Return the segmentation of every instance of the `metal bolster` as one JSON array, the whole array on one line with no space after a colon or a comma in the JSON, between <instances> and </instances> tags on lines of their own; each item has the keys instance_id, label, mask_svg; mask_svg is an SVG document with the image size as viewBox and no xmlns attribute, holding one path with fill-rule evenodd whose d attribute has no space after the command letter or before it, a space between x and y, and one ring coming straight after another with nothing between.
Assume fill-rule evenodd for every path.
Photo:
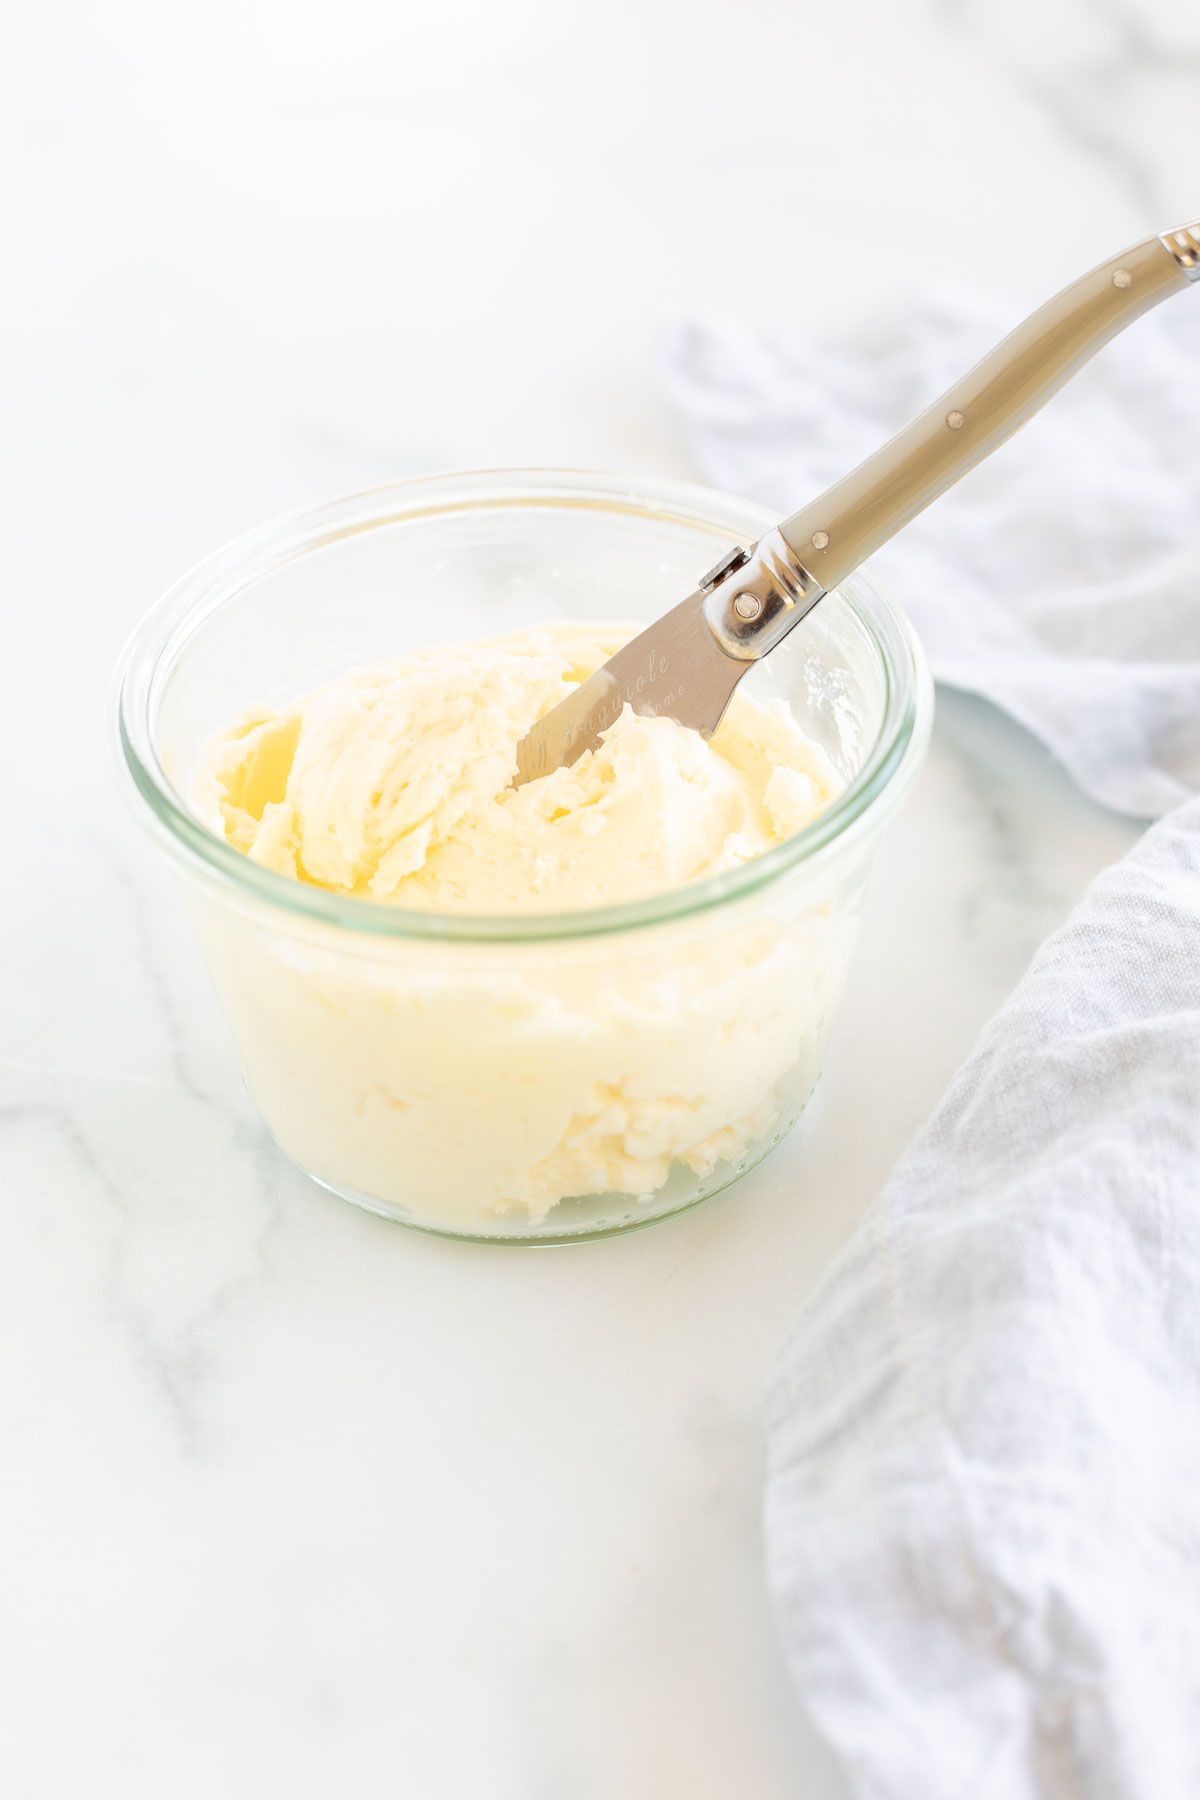
<instances>
[{"instance_id":1,"label":"metal bolster","mask_svg":"<svg viewBox=\"0 0 1200 1800\"><path fill-rule=\"evenodd\" d=\"M1160 235L1159 240L1187 279L1194 282L1200 278L1200 219L1169 230Z\"/></svg>"},{"instance_id":2,"label":"metal bolster","mask_svg":"<svg viewBox=\"0 0 1200 1800\"><path fill-rule=\"evenodd\" d=\"M824 596L826 591L799 562L777 528L736 560L731 552L729 571L721 573L721 564L711 574L717 578L703 605L704 617L724 653L740 661L755 661L766 655Z\"/></svg>"}]
</instances>

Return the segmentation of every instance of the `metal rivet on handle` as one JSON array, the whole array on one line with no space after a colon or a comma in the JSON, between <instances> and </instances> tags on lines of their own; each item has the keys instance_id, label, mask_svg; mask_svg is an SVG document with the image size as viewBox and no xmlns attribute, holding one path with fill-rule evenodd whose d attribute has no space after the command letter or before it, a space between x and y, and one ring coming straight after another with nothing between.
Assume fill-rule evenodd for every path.
<instances>
[{"instance_id":1,"label":"metal rivet on handle","mask_svg":"<svg viewBox=\"0 0 1200 1800\"><path fill-rule=\"evenodd\" d=\"M964 425L964 414L960 411L956 409L949 412L946 416L946 423L949 428L953 430L958 430Z\"/></svg>"},{"instance_id":2,"label":"metal rivet on handle","mask_svg":"<svg viewBox=\"0 0 1200 1800\"><path fill-rule=\"evenodd\" d=\"M737 616L744 621L751 621L758 617L762 609L762 603L757 596L747 592L742 592L735 596L733 603L733 609Z\"/></svg>"},{"instance_id":3,"label":"metal rivet on handle","mask_svg":"<svg viewBox=\"0 0 1200 1800\"><path fill-rule=\"evenodd\" d=\"M1112 274L1112 285L1119 289L1128 289L1132 285L1133 277L1130 271L1124 268L1119 268Z\"/></svg>"},{"instance_id":4,"label":"metal rivet on handle","mask_svg":"<svg viewBox=\"0 0 1200 1800\"><path fill-rule=\"evenodd\" d=\"M812 546L821 551L829 545L829 534L825 530L821 529L816 531L812 534L811 541Z\"/></svg>"}]
</instances>

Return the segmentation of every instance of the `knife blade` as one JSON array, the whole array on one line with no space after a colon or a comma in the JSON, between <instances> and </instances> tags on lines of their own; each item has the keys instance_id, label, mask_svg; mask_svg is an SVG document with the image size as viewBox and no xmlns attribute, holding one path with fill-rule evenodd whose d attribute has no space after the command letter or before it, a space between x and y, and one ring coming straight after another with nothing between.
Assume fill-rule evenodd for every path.
<instances>
[{"instance_id":1,"label":"knife blade","mask_svg":"<svg viewBox=\"0 0 1200 1800\"><path fill-rule=\"evenodd\" d=\"M595 749L627 704L642 716L668 715L708 737L717 727L738 681L750 664L723 651L704 617L706 590L703 586L634 638L531 728L518 745L516 787L575 761L586 751Z\"/></svg>"}]
</instances>

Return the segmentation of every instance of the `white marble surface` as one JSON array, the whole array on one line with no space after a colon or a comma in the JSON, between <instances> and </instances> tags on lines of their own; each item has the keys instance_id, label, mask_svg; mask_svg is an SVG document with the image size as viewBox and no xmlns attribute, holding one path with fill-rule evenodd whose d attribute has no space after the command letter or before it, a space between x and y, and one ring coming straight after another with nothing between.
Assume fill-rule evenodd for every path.
<instances>
[{"instance_id":1,"label":"white marble surface","mask_svg":"<svg viewBox=\"0 0 1200 1800\"><path fill-rule=\"evenodd\" d=\"M426 1242L341 1206L296 1176L263 1139L171 887L117 801L103 743L107 671L133 621L173 575L215 544L275 511L409 470L524 461L688 473L655 382L656 332L689 309L821 320L872 287L899 294L929 271L982 277L1030 299L1121 241L1196 211L1200 23L1186 0L868 0L856 7L660 0L485 6L79 3L23 10L0 68L0 323L5 801L0 1149L0 1789L23 1800L243 1796L528 1800L831 1797L843 1790L786 1682L773 1639L760 1568L761 1391L796 1308L1035 944L1136 829L1083 803L1030 740L982 706L944 699L928 769L878 868L859 956L820 1097L789 1145L730 1196L632 1239L539 1256Z\"/></svg>"}]
</instances>

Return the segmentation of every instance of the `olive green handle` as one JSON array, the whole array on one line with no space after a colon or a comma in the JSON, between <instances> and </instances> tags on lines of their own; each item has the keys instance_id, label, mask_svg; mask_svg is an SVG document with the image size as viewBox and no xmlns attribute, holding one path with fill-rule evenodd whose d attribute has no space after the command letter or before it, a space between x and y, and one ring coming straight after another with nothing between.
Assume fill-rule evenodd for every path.
<instances>
[{"instance_id":1,"label":"olive green handle","mask_svg":"<svg viewBox=\"0 0 1200 1800\"><path fill-rule=\"evenodd\" d=\"M1200 276L1200 220L1145 241L1091 271L1041 307L932 406L859 467L780 525L781 536L813 586L828 592L937 497L1014 433L1102 346L1138 316Z\"/></svg>"}]
</instances>

